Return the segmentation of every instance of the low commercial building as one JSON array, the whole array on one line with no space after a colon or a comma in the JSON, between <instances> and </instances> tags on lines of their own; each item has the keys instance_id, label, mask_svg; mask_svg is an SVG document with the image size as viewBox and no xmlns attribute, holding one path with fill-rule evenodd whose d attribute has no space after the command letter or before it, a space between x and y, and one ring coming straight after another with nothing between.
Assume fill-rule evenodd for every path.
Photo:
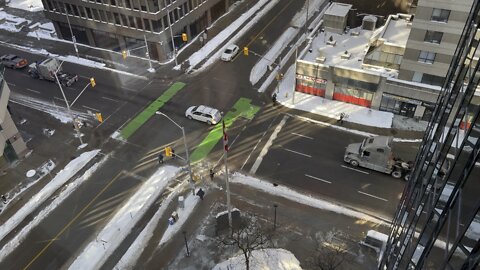
<instances>
[{"instance_id":1,"label":"low commercial building","mask_svg":"<svg viewBox=\"0 0 480 270\"><path fill-rule=\"evenodd\" d=\"M428 120L433 111L440 87L421 83L397 79L411 28L412 15L402 14L388 16L384 26L378 29L373 30L365 24L361 27L353 28L341 33L329 32L326 27L312 42L310 53L307 53L303 59L297 60L295 91L307 93L331 99L350 103L379 110L386 111L405 116Z\"/></svg>"},{"instance_id":2,"label":"low commercial building","mask_svg":"<svg viewBox=\"0 0 480 270\"><path fill-rule=\"evenodd\" d=\"M20 158L24 157L28 150L26 144L23 139L11 117L10 113L8 109L8 105L10 94L10 90L2 75L3 71L0 75L0 148L2 154L0 158L0 168L4 168L4 167Z\"/></svg>"}]
</instances>

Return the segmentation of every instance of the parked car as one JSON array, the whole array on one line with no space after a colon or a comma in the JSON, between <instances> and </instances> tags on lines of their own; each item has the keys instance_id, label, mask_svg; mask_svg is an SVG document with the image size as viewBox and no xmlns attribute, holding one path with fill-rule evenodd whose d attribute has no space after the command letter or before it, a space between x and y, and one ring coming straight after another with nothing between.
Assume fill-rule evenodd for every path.
<instances>
[{"instance_id":1,"label":"parked car","mask_svg":"<svg viewBox=\"0 0 480 270\"><path fill-rule=\"evenodd\" d=\"M222 54L221 56L221 60L226 61L232 61L235 56L239 53L239 47L236 45L232 44L228 46Z\"/></svg>"},{"instance_id":2,"label":"parked car","mask_svg":"<svg viewBox=\"0 0 480 270\"><path fill-rule=\"evenodd\" d=\"M2 55L0 58L0 60L3 64L5 66L13 69L17 69L26 67L28 65L28 61L25 59L13 54L8 54L6 55Z\"/></svg>"},{"instance_id":3,"label":"parked car","mask_svg":"<svg viewBox=\"0 0 480 270\"><path fill-rule=\"evenodd\" d=\"M214 125L220 122L220 121L222 117L219 110L207 106L201 105L197 106L192 106L187 109L185 115L188 119L194 119L200 121L205 122L210 125Z\"/></svg>"}]
</instances>

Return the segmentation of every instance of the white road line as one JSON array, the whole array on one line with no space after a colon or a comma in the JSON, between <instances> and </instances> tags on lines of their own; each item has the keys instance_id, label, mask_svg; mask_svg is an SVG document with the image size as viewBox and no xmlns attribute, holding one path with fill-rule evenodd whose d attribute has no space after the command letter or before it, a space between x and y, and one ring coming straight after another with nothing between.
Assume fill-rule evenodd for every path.
<instances>
[{"instance_id":1,"label":"white road line","mask_svg":"<svg viewBox=\"0 0 480 270\"><path fill-rule=\"evenodd\" d=\"M107 100L115 102L120 102L117 100L106 97L103 97L103 96L100 98Z\"/></svg>"},{"instance_id":2,"label":"white road line","mask_svg":"<svg viewBox=\"0 0 480 270\"><path fill-rule=\"evenodd\" d=\"M369 172L367 172L357 169L353 168L343 165L341 165L341 167L352 170L362 173L367 174L369 174Z\"/></svg>"},{"instance_id":3,"label":"white road line","mask_svg":"<svg viewBox=\"0 0 480 270\"><path fill-rule=\"evenodd\" d=\"M312 140L315 138L307 136L300 134L292 132L291 134L297 136L310 139Z\"/></svg>"},{"instance_id":4,"label":"white road line","mask_svg":"<svg viewBox=\"0 0 480 270\"><path fill-rule=\"evenodd\" d=\"M311 158L313 156L299 152L286 148L284 148L284 150L300 155Z\"/></svg>"},{"instance_id":5,"label":"white road line","mask_svg":"<svg viewBox=\"0 0 480 270\"><path fill-rule=\"evenodd\" d=\"M59 100L63 102L66 101L62 98L60 98L56 96L54 96L54 100L55 99Z\"/></svg>"},{"instance_id":6,"label":"white road line","mask_svg":"<svg viewBox=\"0 0 480 270\"><path fill-rule=\"evenodd\" d=\"M383 201L388 202L388 200L374 195L370 194L360 191L357 192L367 196L378 199L378 200L382 200Z\"/></svg>"},{"instance_id":7,"label":"white road line","mask_svg":"<svg viewBox=\"0 0 480 270\"><path fill-rule=\"evenodd\" d=\"M99 110L95 108L90 107L83 105L81 106L83 107L90 110L95 111L97 111L98 113Z\"/></svg>"},{"instance_id":8,"label":"white road line","mask_svg":"<svg viewBox=\"0 0 480 270\"><path fill-rule=\"evenodd\" d=\"M313 179L321 181L326 183L331 184L331 182L320 178L316 177L306 174L305 175L305 176Z\"/></svg>"},{"instance_id":9,"label":"white road line","mask_svg":"<svg viewBox=\"0 0 480 270\"><path fill-rule=\"evenodd\" d=\"M25 88L25 90L39 94L40 94L40 92L29 88Z\"/></svg>"},{"instance_id":10,"label":"white road line","mask_svg":"<svg viewBox=\"0 0 480 270\"><path fill-rule=\"evenodd\" d=\"M12 83L6 83L11 86L16 86L16 84Z\"/></svg>"},{"instance_id":11,"label":"white road line","mask_svg":"<svg viewBox=\"0 0 480 270\"><path fill-rule=\"evenodd\" d=\"M276 127L273 133L268 140L257 158L250 171L250 174L255 174L256 171L260 165L263 160L263 158L267 153L273 142L276 138L284 125L285 125L286 121L289 117L290 116L285 115L282 119L281 121Z\"/></svg>"}]
</instances>

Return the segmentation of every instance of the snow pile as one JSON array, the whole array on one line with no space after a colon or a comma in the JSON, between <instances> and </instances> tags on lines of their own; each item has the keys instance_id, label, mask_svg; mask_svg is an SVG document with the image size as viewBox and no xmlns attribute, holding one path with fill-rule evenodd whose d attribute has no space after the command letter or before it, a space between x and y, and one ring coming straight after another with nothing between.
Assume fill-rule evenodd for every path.
<instances>
[{"instance_id":1,"label":"snow pile","mask_svg":"<svg viewBox=\"0 0 480 270\"><path fill-rule=\"evenodd\" d=\"M16 236L1 248L0 252L0 262L9 254L16 249L19 244L25 239L32 229L37 226L57 207L79 186L85 181L89 179L92 174L108 159L107 155L102 161L98 162L87 170L84 175L77 179L73 182L67 185L63 191L46 207L40 211L40 213L28 224L24 227L22 229Z\"/></svg>"},{"instance_id":2,"label":"snow pile","mask_svg":"<svg viewBox=\"0 0 480 270\"><path fill-rule=\"evenodd\" d=\"M193 211L195 207L199 202L200 198L191 194L189 194L186 198L184 202L185 203L185 207L184 209L178 208L177 211L179 218L174 224L169 226L164 233L161 240L160 239L159 246L161 246L162 245L172 238L172 237L183 225L187 220L190 215Z\"/></svg>"},{"instance_id":3,"label":"snow pile","mask_svg":"<svg viewBox=\"0 0 480 270\"><path fill-rule=\"evenodd\" d=\"M83 153L77 158L73 160L62 170L41 190L36 194L21 208L0 227L0 239L2 239L39 206L49 198L54 192L60 188L73 176L77 173L94 157L101 151L99 150L95 150Z\"/></svg>"},{"instance_id":4,"label":"snow pile","mask_svg":"<svg viewBox=\"0 0 480 270\"><path fill-rule=\"evenodd\" d=\"M178 188L181 186L178 186L162 203L160 207L156 212L152 218L130 246L114 268L115 269L135 269L136 262L147 245L153 234L158 225L160 218L164 213L168 207L178 195ZM183 214L181 218L184 218Z\"/></svg>"},{"instance_id":5,"label":"snow pile","mask_svg":"<svg viewBox=\"0 0 480 270\"><path fill-rule=\"evenodd\" d=\"M10 101L17 104L50 114L53 117L59 120L63 123L68 123L72 122L72 118L67 109L64 107L54 104L52 104L47 101L39 99L13 92L11 92ZM92 117L89 114L84 112L76 111L72 109L72 114L78 118L82 120L86 120ZM51 84L55 87L57 87L57 84ZM58 102L62 105L64 105L64 102Z\"/></svg>"},{"instance_id":6,"label":"snow pile","mask_svg":"<svg viewBox=\"0 0 480 270\"><path fill-rule=\"evenodd\" d=\"M382 225L385 222L378 218L371 216L325 201L303 194L284 186L272 187L272 183L238 173L235 172L230 182L246 185L272 195L278 196L309 206L329 211L374 223Z\"/></svg>"},{"instance_id":7,"label":"snow pile","mask_svg":"<svg viewBox=\"0 0 480 270\"><path fill-rule=\"evenodd\" d=\"M258 12L253 19L251 16L253 16L253 12L249 17L243 19L248 20L248 23L230 39L229 43L225 45L221 48L201 66L198 70L201 70L209 66L215 62L229 45L236 42L242 38L246 32L256 25L257 22L278 3L279 0L272 0L268 1L262 1L257 4L268 2L263 9ZM215 42L213 46L217 47L219 45L224 41L225 37L230 35L231 29L227 28L217 35L221 38ZM195 65L191 65L187 72L192 70ZM207 57L205 56L209 54L202 54L202 57ZM249 11L253 9L252 7Z\"/></svg>"},{"instance_id":8,"label":"snow pile","mask_svg":"<svg viewBox=\"0 0 480 270\"><path fill-rule=\"evenodd\" d=\"M33 12L40 11L44 10L43 4L41 0L7 0L7 6L14 8L20 9Z\"/></svg>"},{"instance_id":9,"label":"snow pile","mask_svg":"<svg viewBox=\"0 0 480 270\"><path fill-rule=\"evenodd\" d=\"M254 15L260 8L266 4L270 0L259 0L256 4L227 27L218 34L200 49L189 57L188 60L190 64L190 69L194 68L198 64L202 61L210 54L221 44L233 33L237 32L238 28Z\"/></svg>"},{"instance_id":10,"label":"snow pile","mask_svg":"<svg viewBox=\"0 0 480 270\"><path fill-rule=\"evenodd\" d=\"M1 10L0 11L0 21L4 20L5 21L1 24L0 25L0 29L2 29L11 32L20 32L21 29L23 25L27 25L31 23L31 21L11 15Z\"/></svg>"},{"instance_id":11,"label":"snow pile","mask_svg":"<svg viewBox=\"0 0 480 270\"><path fill-rule=\"evenodd\" d=\"M181 168L170 166L162 166L147 180L141 186L117 212L97 236L98 241L90 242L76 258L74 262L70 265L69 269L95 269L100 267L116 249L132 230L145 213L153 204L157 198L165 189L170 181L178 172Z\"/></svg>"},{"instance_id":12,"label":"snow pile","mask_svg":"<svg viewBox=\"0 0 480 270\"><path fill-rule=\"evenodd\" d=\"M293 29L295 28L290 27L278 38L274 44L267 53L263 56L259 60L252 69L250 75L250 81L252 85L255 85L265 74L267 72L268 66L272 65L277 66L277 62L276 60L281 53L283 49L287 47L287 46L298 33L298 29Z\"/></svg>"},{"instance_id":13,"label":"snow pile","mask_svg":"<svg viewBox=\"0 0 480 270\"><path fill-rule=\"evenodd\" d=\"M298 260L291 252L283 249L264 249L262 250L254 250L251 255L250 262L250 269L253 270L273 269L278 270L298 270L302 269ZM216 265L212 270L242 270L246 269L245 264L245 259L243 254L240 254L225 261Z\"/></svg>"},{"instance_id":14,"label":"snow pile","mask_svg":"<svg viewBox=\"0 0 480 270\"><path fill-rule=\"evenodd\" d=\"M296 13L290 24L293 27L299 28L304 27L306 20L307 5L305 4L300 11ZM324 0L309 0L308 11L308 19L310 20L315 13L315 12L319 10L321 5L324 3Z\"/></svg>"}]
</instances>

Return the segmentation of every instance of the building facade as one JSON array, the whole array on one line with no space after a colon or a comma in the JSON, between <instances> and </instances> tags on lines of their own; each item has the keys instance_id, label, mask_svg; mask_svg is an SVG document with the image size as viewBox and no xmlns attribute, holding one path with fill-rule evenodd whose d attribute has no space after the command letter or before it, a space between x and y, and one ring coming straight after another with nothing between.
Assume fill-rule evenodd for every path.
<instances>
[{"instance_id":1,"label":"building facade","mask_svg":"<svg viewBox=\"0 0 480 270\"><path fill-rule=\"evenodd\" d=\"M10 90L2 75L3 73L3 67L0 67L2 69L2 73L0 73L0 148L2 155L0 159L0 168L4 168L9 164L22 157L26 154L28 150L24 141L21 135L15 125L11 117L10 113L8 109L8 103L10 94Z\"/></svg>"},{"instance_id":2,"label":"building facade","mask_svg":"<svg viewBox=\"0 0 480 270\"><path fill-rule=\"evenodd\" d=\"M72 40L72 33L77 42L97 47L120 51L127 48L132 54L145 56L146 51L143 47L148 44L149 53L152 59L163 60L171 58L173 49L182 47L185 43L182 39L181 34L185 32L190 39L201 33L214 21L224 14L234 0L84 0L80 1L68 0L42 0L45 16L52 21L59 38ZM171 32L173 36L173 45L172 43Z\"/></svg>"},{"instance_id":3,"label":"building facade","mask_svg":"<svg viewBox=\"0 0 480 270\"><path fill-rule=\"evenodd\" d=\"M465 19L466 23L460 33L460 37L441 88L436 105L425 133L420 150L417 155L411 178L405 187L394 218L383 258L379 269L478 269L480 260L480 135L480 96L477 91L480 78L480 64L476 55L480 42L480 30L479 26L480 2L475 1L469 14Z\"/></svg>"},{"instance_id":4,"label":"building facade","mask_svg":"<svg viewBox=\"0 0 480 270\"><path fill-rule=\"evenodd\" d=\"M446 75L462 31L465 21L468 16L473 0L419 0L416 4L415 13L412 26L401 65L399 71L399 79L434 85L442 85L444 79Z\"/></svg>"}]
</instances>

